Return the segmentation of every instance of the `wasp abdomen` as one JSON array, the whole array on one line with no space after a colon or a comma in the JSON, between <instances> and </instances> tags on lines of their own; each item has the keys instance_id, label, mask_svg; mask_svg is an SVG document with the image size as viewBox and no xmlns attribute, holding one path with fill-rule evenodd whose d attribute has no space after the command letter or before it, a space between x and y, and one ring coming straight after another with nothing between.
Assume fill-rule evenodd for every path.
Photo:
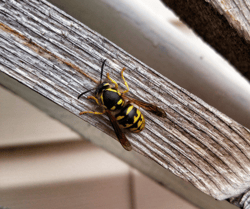
<instances>
[{"instance_id":1,"label":"wasp abdomen","mask_svg":"<svg viewBox=\"0 0 250 209\"><path fill-rule=\"evenodd\" d=\"M104 90L103 91L101 97L102 104L108 109L113 111L119 109L121 109L124 105L124 101L120 94L116 89L109 88Z\"/></svg>"},{"instance_id":2,"label":"wasp abdomen","mask_svg":"<svg viewBox=\"0 0 250 209\"><path fill-rule=\"evenodd\" d=\"M130 104L128 104L122 108L120 112L121 113L116 114L116 119L120 125L124 128L128 129L132 132L138 132L142 131L145 125L145 122L144 117L141 113L139 109Z\"/></svg>"}]
</instances>

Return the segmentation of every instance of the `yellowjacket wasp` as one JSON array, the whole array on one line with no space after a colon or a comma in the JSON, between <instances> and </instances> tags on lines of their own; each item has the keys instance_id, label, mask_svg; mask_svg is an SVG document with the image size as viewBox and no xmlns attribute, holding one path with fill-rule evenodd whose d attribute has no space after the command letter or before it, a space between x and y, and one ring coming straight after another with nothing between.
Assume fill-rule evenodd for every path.
<instances>
[{"instance_id":1,"label":"yellowjacket wasp","mask_svg":"<svg viewBox=\"0 0 250 209\"><path fill-rule=\"evenodd\" d=\"M93 89L88 90L82 93L78 97L78 99L83 95L93 90L95 90L95 96L88 96L87 99L93 99L99 105L103 107L103 112L99 112L87 111L80 112L80 115L88 113L94 114L98 115L106 113L113 127L118 139L123 147L128 151L132 150L131 144L127 139L120 127L127 129L132 132L138 133L144 129L145 125L145 121L144 117L139 109L132 105L132 103L144 109L153 113L158 116L162 117L166 117L166 114L163 109L149 103L130 98L124 95L129 91L128 85L123 75L123 73L126 68L123 68L121 72L121 76L127 89L121 92L118 87L118 84L111 78L107 72L107 79L111 82L102 82L103 71L106 60L102 63L100 81L97 87Z\"/></svg>"}]
</instances>

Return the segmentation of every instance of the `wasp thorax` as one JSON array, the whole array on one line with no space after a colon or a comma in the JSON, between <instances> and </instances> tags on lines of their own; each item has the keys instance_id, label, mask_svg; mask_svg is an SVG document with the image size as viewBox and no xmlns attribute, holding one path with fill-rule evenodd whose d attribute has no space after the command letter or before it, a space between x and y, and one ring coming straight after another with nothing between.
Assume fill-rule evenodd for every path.
<instances>
[{"instance_id":1,"label":"wasp thorax","mask_svg":"<svg viewBox=\"0 0 250 209\"><path fill-rule=\"evenodd\" d=\"M95 94L97 97L104 89L108 89L110 87L110 83L106 82L102 82L104 83L99 84L96 89Z\"/></svg>"}]
</instances>

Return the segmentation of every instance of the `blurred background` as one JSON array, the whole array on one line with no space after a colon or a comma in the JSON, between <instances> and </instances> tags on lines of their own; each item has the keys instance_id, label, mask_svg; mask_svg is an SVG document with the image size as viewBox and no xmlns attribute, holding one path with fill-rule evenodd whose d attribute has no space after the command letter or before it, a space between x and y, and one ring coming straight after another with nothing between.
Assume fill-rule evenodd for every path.
<instances>
[{"instance_id":1,"label":"blurred background","mask_svg":"<svg viewBox=\"0 0 250 209\"><path fill-rule=\"evenodd\" d=\"M67 208L89 208L94 209L105 208L147 209L154 208L195 209L196 207L161 186L103 150L91 144L63 125L51 118L22 99L2 87L0 87L0 205L14 209ZM169 10L158 0L137 0L115 1L107 0L99 1L75 0L67 1L51 0L50 2L106 37L131 54L168 77L175 82L214 106L243 124L248 124L249 116L243 112L237 114L231 109L239 109L244 110L250 107L242 108L236 108L237 104L224 93L222 82L215 83L211 73L207 79L207 70L200 69L199 65L195 68L191 66L186 67L187 60L182 61L180 53L178 58L166 47L158 43L171 38L167 33L176 33L175 38L184 40L183 44L174 41L175 45L172 49L189 47L195 49L193 55L198 57L201 62L210 61L207 67L211 69L211 63L217 66L226 66L227 70L232 71L233 77L238 76L241 80L235 85L246 85L245 80L224 60L198 38ZM245 98L241 98L242 106L246 106ZM170 27L172 31L163 31ZM198 85L202 82L202 88ZM232 85L229 81L226 85Z\"/></svg>"}]
</instances>

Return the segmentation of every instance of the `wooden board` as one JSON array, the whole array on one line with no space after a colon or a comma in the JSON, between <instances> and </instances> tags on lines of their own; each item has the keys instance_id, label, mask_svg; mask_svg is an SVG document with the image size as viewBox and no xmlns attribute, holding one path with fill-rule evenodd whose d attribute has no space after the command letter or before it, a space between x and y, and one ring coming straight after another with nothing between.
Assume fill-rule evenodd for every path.
<instances>
[{"instance_id":1,"label":"wooden board","mask_svg":"<svg viewBox=\"0 0 250 209\"><path fill-rule=\"evenodd\" d=\"M128 68L124 74L130 88L129 96L152 102L165 110L168 117L163 119L143 110L146 120L146 129L139 134L126 133L127 137L133 146L133 150L151 159L181 178L189 182L201 191L220 200L242 193L249 187L250 131L244 127L169 80L130 55L103 37L45 1L7 1L2 3L0 7L0 70L5 74L17 80L28 87L96 127L116 139L116 137L107 117L103 116L84 115L79 116L79 111L98 109L94 102L83 98L78 101L77 96L82 92L96 86L95 81L99 80L100 74L100 67L104 59L107 59L106 71L124 88L120 74L122 67Z\"/></svg>"}]
</instances>

